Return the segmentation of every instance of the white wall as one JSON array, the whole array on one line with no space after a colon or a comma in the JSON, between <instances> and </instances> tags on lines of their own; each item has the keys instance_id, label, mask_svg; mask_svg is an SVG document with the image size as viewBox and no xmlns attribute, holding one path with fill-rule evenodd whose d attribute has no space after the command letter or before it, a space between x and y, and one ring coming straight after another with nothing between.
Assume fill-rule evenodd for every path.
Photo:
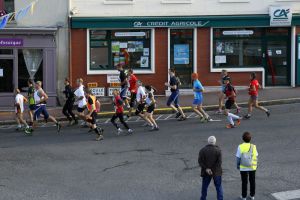
<instances>
[{"instance_id":1,"label":"white wall","mask_svg":"<svg viewBox=\"0 0 300 200\"><path fill-rule=\"evenodd\" d=\"M134 1L128 4L117 4L118 0L72 0L71 10L75 8L77 13L75 16L99 16L103 17L108 16L171 16L194 15L226 15L249 14L268 14L269 5L288 5L292 7L294 13L300 13L300 0L192 0L191 3L163 3L168 1L179 2L187 2L191 0L132 0ZM130 2L130 0L123 0L123 2ZM109 2L112 2L116 4L106 4ZM118 1L122 3L122 0Z\"/></svg>"}]
</instances>

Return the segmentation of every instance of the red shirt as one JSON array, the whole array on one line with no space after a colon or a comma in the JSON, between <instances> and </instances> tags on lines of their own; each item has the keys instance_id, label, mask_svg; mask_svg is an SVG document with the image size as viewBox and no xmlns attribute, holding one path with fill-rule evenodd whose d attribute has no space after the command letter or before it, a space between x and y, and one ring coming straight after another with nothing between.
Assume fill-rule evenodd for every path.
<instances>
[{"instance_id":1,"label":"red shirt","mask_svg":"<svg viewBox=\"0 0 300 200\"><path fill-rule=\"evenodd\" d=\"M226 96L228 99L228 100L235 101L235 98L236 96L234 87L233 87L230 83L226 85L225 88L224 92ZM232 96L233 92L235 94ZM230 97L231 95L232 97Z\"/></svg>"},{"instance_id":2,"label":"red shirt","mask_svg":"<svg viewBox=\"0 0 300 200\"><path fill-rule=\"evenodd\" d=\"M123 106L123 102L120 96L116 96L118 97L115 97L114 102L116 109L116 113L123 113L124 109Z\"/></svg>"},{"instance_id":3,"label":"red shirt","mask_svg":"<svg viewBox=\"0 0 300 200\"><path fill-rule=\"evenodd\" d=\"M250 82L249 91L249 95L254 96L258 96L259 84L259 82L255 79ZM251 91L251 87L252 89L254 86L255 91Z\"/></svg>"},{"instance_id":4,"label":"red shirt","mask_svg":"<svg viewBox=\"0 0 300 200\"><path fill-rule=\"evenodd\" d=\"M131 93L137 93L137 80L138 80L136 76L133 74L130 76L129 82L130 86L129 89Z\"/></svg>"}]
</instances>

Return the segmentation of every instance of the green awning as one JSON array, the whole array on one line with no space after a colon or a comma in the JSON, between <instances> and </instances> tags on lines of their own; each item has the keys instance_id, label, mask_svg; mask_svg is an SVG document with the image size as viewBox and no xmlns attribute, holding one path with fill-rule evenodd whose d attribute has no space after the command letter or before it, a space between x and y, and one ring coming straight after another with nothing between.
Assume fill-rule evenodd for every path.
<instances>
[{"instance_id":1,"label":"green awning","mask_svg":"<svg viewBox=\"0 0 300 200\"><path fill-rule=\"evenodd\" d=\"M71 17L71 28L75 29L80 28L88 28L86 29L95 28L142 28L165 27L172 27L176 28L185 27L183 28L189 27L193 28L198 27L255 27L259 26L262 27L266 27L270 26L270 15L233 15L231 16L194 16L154 17ZM293 15L292 26L300 25L300 15Z\"/></svg>"}]
</instances>

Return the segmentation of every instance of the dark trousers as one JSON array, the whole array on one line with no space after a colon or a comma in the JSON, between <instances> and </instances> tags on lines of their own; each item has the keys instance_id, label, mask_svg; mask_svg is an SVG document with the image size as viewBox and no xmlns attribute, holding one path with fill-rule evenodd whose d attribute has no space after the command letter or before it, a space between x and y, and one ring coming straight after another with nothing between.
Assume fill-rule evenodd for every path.
<instances>
[{"instance_id":1,"label":"dark trousers","mask_svg":"<svg viewBox=\"0 0 300 200\"><path fill-rule=\"evenodd\" d=\"M116 115L115 113L111 119L111 123L118 129L120 128L116 122L116 119L119 118L120 122L123 124L126 129L129 129L129 127L125 121L124 122L124 118L123 113L116 113Z\"/></svg>"},{"instance_id":2,"label":"dark trousers","mask_svg":"<svg viewBox=\"0 0 300 200\"><path fill-rule=\"evenodd\" d=\"M250 188L250 196L253 197L255 196L255 175L256 171L241 171L240 174L241 172L242 188L242 197L245 198L247 197L247 192L248 178L249 176Z\"/></svg>"},{"instance_id":3,"label":"dark trousers","mask_svg":"<svg viewBox=\"0 0 300 200\"><path fill-rule=\"evenodd\" d=\"M66 116L69 121L73 120L71 119L76 120L75 114L73 113L72 108L73 110L74 101L70 100L67 100L64 105L63 107L63 111L62 111L65 116Z\"/></svg>"},{"instance_id":4,"label":"dark trousers","mask_svg":"<svg viewBox=\"0 0 300 200\"><path fill-rule=\"evenodd\" d=\"M214 176L216 177L208 176L204 176L202 180L202 189L201 196L200 200L206 200L207 194L207 190L212 179L214 180L214 184L217 192L217 200L223 200L223 196L222 181L222 177L220 176Z\"/></svg>"}]
</instances>

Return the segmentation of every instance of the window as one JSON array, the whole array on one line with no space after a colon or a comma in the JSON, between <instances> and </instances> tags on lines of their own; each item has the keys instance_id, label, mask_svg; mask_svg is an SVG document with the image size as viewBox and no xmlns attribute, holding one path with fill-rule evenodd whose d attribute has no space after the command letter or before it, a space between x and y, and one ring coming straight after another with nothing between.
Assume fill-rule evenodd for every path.
<instances>
[{"instance_id":1,"label":"window","mask_svg":"<svg viewBox=\"0 0 300 200\"><path fill-rule=\"evenodd\" d=\"M130 67L134 69L143 70L151 70L151 30L90 30L90 64L89 71L110 70L115 70L118 65L124 65Z\"/></svg>"},{"instance_id":2,"label":"window","mask_svg":"<svg viewBox=\"0 0 300 200\"><path fill-rule=\"evenodd\" d=\"M9 13L14 12L15 8L14 10L14 0L0 0L0 12L3 11L5 11L5 13Z\"/></svg>"},{"instance_id":3,"label":"window","mask_svg":"<svg viewBox=\"0 0 300 200\"><path fill-rule=\"evenodd\" d=\"M136 0L104 0L104 4L133 4L135 1Z\"/></svg>"},{"instance_id":4,"label":"window","mask_svg":"<svg viewBox=\"0 0 300 200\"><path fill-rule=\"evenodd\" d=\"M0 92L8 93L13 92L14 87L13 80L13 75L14 77L13 70L14 60L12 59L0 59Z\"/></svg>"},{"instance_id":5,"label":"window","mask_svg":"<svg viewBox=\"0 0 300 200\"><path fill-rule=\"evenodd\" d=\"M171 68L175 68L177 76L179 77L182 84L181 85L182 88L190 88L192 83L191 78L191 73L193 73L193 30L191 29L171 29L170 32L170 66Z\"/></svg>"},{"instance_id":6,"label":"window","mask_svg":"<svg viewBox=\"0 0 300 200\"><path fill-rule=\"evenodd\" d=\"M213 53L214 57L214 67L216 68L253 67L263 66L262 59L262 42L261 38L262 30L260 29L238 29L240 30L232 29L214 29Z\"/></svg>"},{"instance_id":7,"label":"window","mask_svg":"<svg viewBox=\"0 0 300 200\"><path fill-rule=\"evenodd\" d=\"M0 55L12 55L13 54L13 50L11 49L0 49Z\"/></svg>"},{"instance_id":8,"label":"window","mask_svg":"<svg viewBox=\"0 0 300 200\"><path fill-rule=\"evenodd\" d=\"M161 0L161 3L168 4L176 4L176 3L180 4L184 3L182 4L187 3L192 3L192 0Z\"/></svg>"}]
</instances>

